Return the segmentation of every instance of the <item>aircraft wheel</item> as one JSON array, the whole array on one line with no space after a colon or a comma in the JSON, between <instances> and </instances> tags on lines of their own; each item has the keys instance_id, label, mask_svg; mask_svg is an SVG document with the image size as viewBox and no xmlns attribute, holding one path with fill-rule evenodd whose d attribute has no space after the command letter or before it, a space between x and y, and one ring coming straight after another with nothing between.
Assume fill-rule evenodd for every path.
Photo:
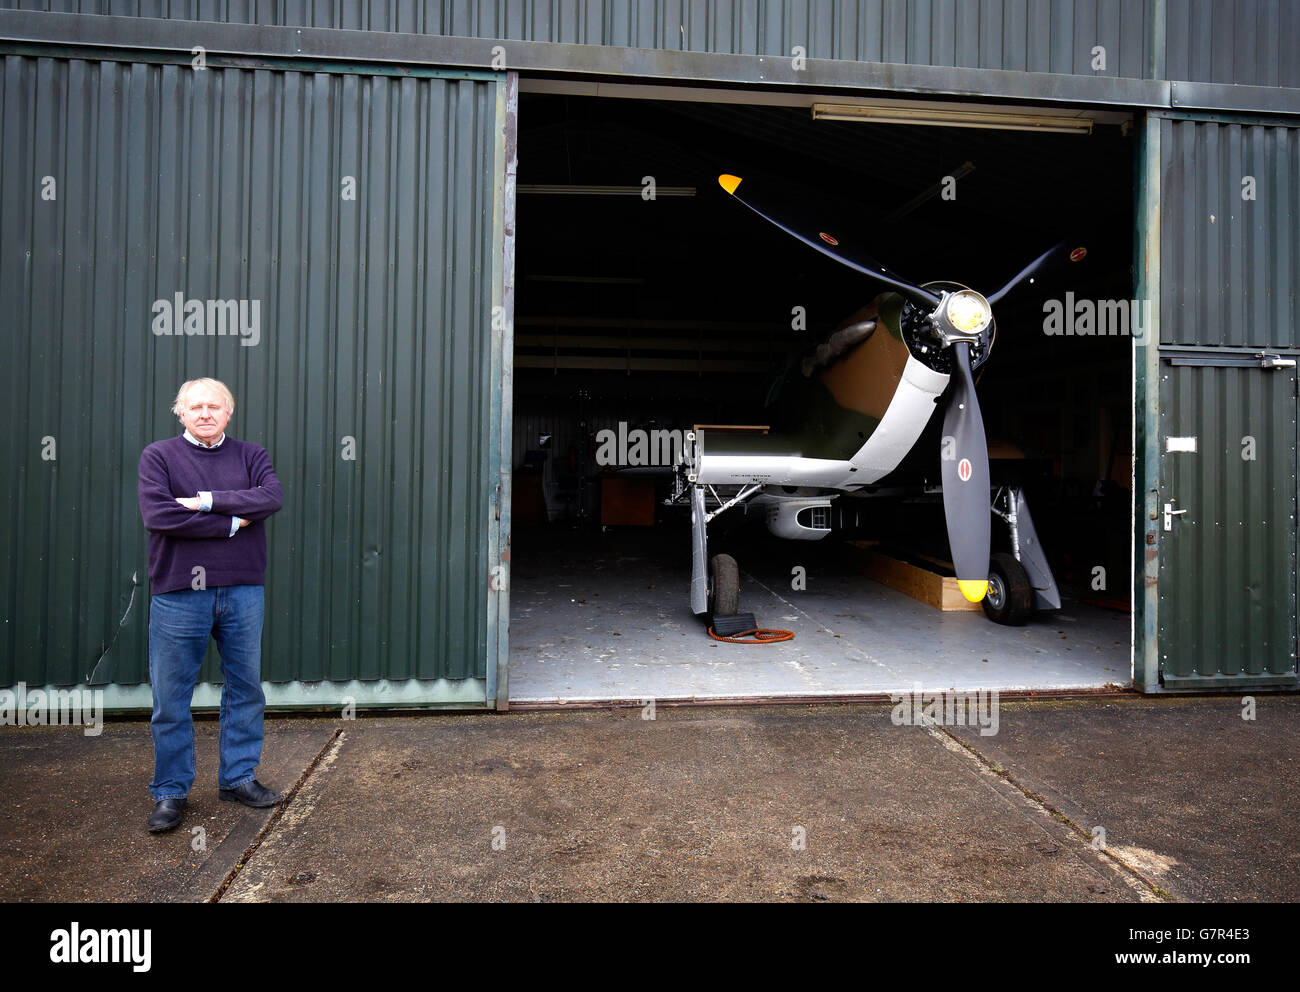
<instances>
[{"instance_id":1,"label":"aircraft wheel","mask_svg":"<svg viewBox=\"0 0 1300 992\"><path fill-rule=\"evenodd\" d=\"M715 616L733 615L739 612L739 572L735 559L729 555L721 554L713 557L710 562L709 601L710 615Z\"/></svg>"},{"instance_id":2,"label":"aircraft wheel","mask_svg":"<svg viewBox=\"0 0 1300 992\"><path fill-rule=\"evenodd\" d=\"M990 620L1003 625L1023 625L1033 612L1034 594L1028 575L1019 562L1011 554L997 553L992 556L989 575L989 587L983 601L983 609Z\"/></svg>"}]
</instances>

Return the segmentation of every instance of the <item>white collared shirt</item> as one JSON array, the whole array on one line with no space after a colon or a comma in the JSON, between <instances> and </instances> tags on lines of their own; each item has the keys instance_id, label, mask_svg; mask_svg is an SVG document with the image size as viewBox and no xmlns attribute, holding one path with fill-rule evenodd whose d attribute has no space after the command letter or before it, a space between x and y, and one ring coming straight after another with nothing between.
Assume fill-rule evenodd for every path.
<instances>
[{"instance_id":1,"label":"white collared shirt","mask_svg":"<svg viewBox=\"0 0 1300 992\"><path fill-rule=\"evenodd\" d=\"M187 427L183 434L186 440L197 446L209 448L217 448L224 442L225 438L224 432L216 442L210 445L205 444L191 434Z\"/></svg>"},{"instance_id":2,"label":"white collared shirt","mask_svg":"<svg viewBox=\"0 0 1300 992\"><path fill-rule=\"evenodd\" d=\"M188 428L182 433L185 439L196 446L212 449L216 449L224 443L225 437L224 432L216 442L210 445L206 445L190 433ZM212 491L200 491L196 494L200 500L200 510L204 512L210 512L212 508ZM240 528L241 518L233 517L230 537L234 536Z\"/></svg>"}]
</instances>

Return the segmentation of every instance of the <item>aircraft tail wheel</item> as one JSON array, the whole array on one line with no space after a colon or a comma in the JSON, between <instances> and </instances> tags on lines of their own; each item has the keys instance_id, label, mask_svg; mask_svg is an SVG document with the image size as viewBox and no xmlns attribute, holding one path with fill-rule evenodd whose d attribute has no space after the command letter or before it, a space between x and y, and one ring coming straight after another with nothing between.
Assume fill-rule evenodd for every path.
<instances>
[{"instance_id":1,"label":"aircraft tail wheel","mask_svg":"<svg viewBox=\"0 0 1300 992\"><path fill-rule=\"evenodd\" d=\"M983 607L988 618L999 624L1010 625L1023 625L1033 611L1034 595L1027 572L1014 556L1004 553L995 553L991 558L989 572L989 586L983 601Z\"/></svg>"},{"instance_id":2,"label":"aircraft tail wheel","mask_svg":"<svg viewBox=\"0 0 1300 992\"><path fill-rule=\"evenodd\" d=\"M739 612L739 571L735 558L721 553L710 560L708 597L710 615L715 616L733 615Z\"/></svg>"}]
</instances>

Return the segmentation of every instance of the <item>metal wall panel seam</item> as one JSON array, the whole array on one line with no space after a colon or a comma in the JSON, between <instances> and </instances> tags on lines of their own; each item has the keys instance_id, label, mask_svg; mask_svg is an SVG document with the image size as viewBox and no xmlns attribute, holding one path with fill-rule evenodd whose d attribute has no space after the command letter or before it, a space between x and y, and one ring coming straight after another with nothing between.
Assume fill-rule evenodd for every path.
<instances>
[{"instance_id":1,"label":"metal wall panel seam","mask_svg":"<svg viewBox=\"0 0 1300 992\"><path fill-rule=\"evenodd\" d=\"M501 416L499 456L503 461L501 468L499 557L504 560L506 581L498 597L497 638L497 682L493 702L498 710L509 709L509 628L513 570L512 529L513 430L514 426L513 387L516 198L519 74L511 72L506 75L505 98L502 238L500 248L502 269L501 292L502 320L500 391Z\"/></svg>"},{"instance_id":2,"label":"metal wall panel seam","mask_svg":"<svg viewBox=\"0 0 1300 992\"><path fill-rule=\"evenodd\" d=\"M503 579L499 548L502 499L501 486L503 454L502 449L502 393L499 385L503 359L501 333L498 318L502 305L502 246L498 243L504 234L505 111L505 79L500 79L494 87L493 142L490 279L491 283L491 307L488 316L488 335L490 342L489 379L488 469L484 480L487 509L487 575L478 577L486 603L485 615L487 706L496 707L498 700L498 622L499 600Z\"/></svg>"},{"instance_id":3,"label":"metal wall panel seam","mask_svg":"<svg viewBox=\"0 0 1300 992\"><path fill-rule=\"evenodd\" d=\"M1161 291L1161 225L1162 129L1169 125L1150 116L1139 123L1139 144L1136 158L1135 261L1135 298L1150 301L1152 326L1148 331L1146 345L1133 344L1132 480L1133 506L1133 536L1132 541L1133 583L1131 623L1133 685L1146 693L1158 689L1160 658L1158 632L1159 531L1156 518L1159 500L1159 408L1160 373L1157 343L1161 340L1160 315Z\"/></svg>"}]
</instances>

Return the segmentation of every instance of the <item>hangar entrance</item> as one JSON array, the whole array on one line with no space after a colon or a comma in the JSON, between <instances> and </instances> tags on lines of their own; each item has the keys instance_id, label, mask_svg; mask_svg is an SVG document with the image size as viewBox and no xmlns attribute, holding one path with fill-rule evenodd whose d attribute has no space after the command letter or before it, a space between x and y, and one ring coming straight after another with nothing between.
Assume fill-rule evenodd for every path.
<instances>
[{"instance_id":1,"label":"hangar entrance","mask_svg":"<svg viewBox=\"0 0 1300 992\"><path fill-rule=\"evenodd\" d=\"M1132 298L1134 141L1117 115L1094 121L1089 133L877 122L810 112L812 103L845 101L787 93L754 105L743 92L680 100L662 92L631 99L553 91L525 83L520 94L515 269L510 697L516 702L850 696L932 688L1015 690L1098 687L1131 682L1130 625L1132 342L1145 317ZM997 344L976 374L994 485L1021 489L1060 592L1060 609L1036 612L1021 626L994 624L981 609L941 610L925 601L951 561L940 483L942 404L900 465L864 497L834 499L819 540L784 540L768 529L766 513L741 502L709 523L709 555L729 554L739 565L740 609L795 637L779 644L745 645L715 641L691 608L692 538L689 501L671 504L677 448L697 425L744 426L757 438L826 413L807 405L807 382L840 359L820 345L886 288L804 245L750 211L718 185L724 173L776 190L796 204L816 196L879 261L917 283L948 279L990 294L1051 245L1065 238L1088 249L1077 268L1046 272L996 302ZM993 520L993 552L1010 552L1008 528ZM1035 124L1000 107L1016 129Z\"/></svg>"}]
</instances>

